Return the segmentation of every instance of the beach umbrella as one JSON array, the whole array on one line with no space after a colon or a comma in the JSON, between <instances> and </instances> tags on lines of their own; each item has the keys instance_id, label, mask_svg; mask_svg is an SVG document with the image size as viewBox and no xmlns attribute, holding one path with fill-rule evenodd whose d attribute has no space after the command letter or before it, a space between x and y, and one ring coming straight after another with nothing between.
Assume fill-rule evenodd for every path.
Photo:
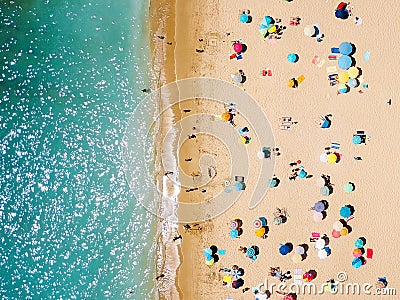
<instances>
[{"instance_id":1,"label":"beach umbrella","mask_svg":"<svg viewBox=\"0 0 400 300\"><path fill-rule=\"evenodd\" d=\"M297 254L297 253L292 256L292 261L295 263L300 263L303 259L301 254Z\"/></svg>"},{"instance_id":2,"label":"beach umbrella","mask_svg":"<svg viewBox=\"0 0 400 300\"><path fill-rule=\"evenodd\" d=\"M315 36L315 27L312 25L306 25L304 29L304 34L309 37L313 36L314 34Z\"/></svg>"},{"instance_id":3,"label":"beach umbrella","mask_svg":"<svg viewBox=\"0 0 400 300\"><path fill-rule=\"evenodd\" d=\"M345 55L350 55L352 53L354 49L352 44L348 42L342 42L339 46L339 50L340 54Z\"/></svg>"},{"instance_id":4,"label":"beach umbrella","mask_svg":"<svg viewBox=\"0 0 400 300\"><path fill-rule=\"evenodd\" d=\"M342 10L347 8L347 3L345 2L340 2L337 7L336 9L338 10Z\"/></svg>"},{"instance_id":5,"label":"beach umbrella","mask_svg":"<svg viewBox=\"0 0 400 300\"><path fill-rule=\"evenodd\" d=\"M317 240L315 244L315 248L319 250L323 249L325 247L326 243L325 239L320 238L320 239Z\"/></svg>"},{"instance_id":6,"label":"beach umbrella","mask_svg":"<svg viewBox=\"0 0 400 300\"><path fill-rule=\"evenodd\" d=\"M208 248L206 248L206 250L205 248L203 252L207 257L207 255L211 256L213 253L212 249Z\"/></svg>"},{"instance_id":7,"label":"beach umbrella","mask_svg":"<svg viewBox=\"0 0 400 300\"><path fill-rule=\"evenodd\" d=\"M274 25L273 25L269 28L268 29L268 33L275 33L277 29L278 28Z\"/></svg>"},{"instance_id":8,"label":"beach umbrella","mask_svg":"<svg viewBox=\"0 0 400 300\"><path fill-rule=\"evenodd\" d=\"M282 255L286 255L290 252L290 248L289 246L285 244L281 244L280 248L279 249L280 254Z\"/></svg>"},{"instance_id":9,"label":"beach umbrella","mask_svg":"<svg viewBox=\"0 0 400 300\"><path fill-rule=\"evenodd\" d=\"M323 187L326 183L325 179L321 177L318 177L316 181L317 186L319 187Z\"/></svg>"},{"instance_id":10,"label":"beach umbrella","mask_svg":"<svg viewBox=\"0 0 400 300\"><path fill-rule=\"evenodd\" d=\"M362 140L362 138L358 135L354 135L352 139L352 143L355 144L361 144Z\"/></svg>"},{"instance_id":11,"label":"beach umbrella","mask_svg":"<svg viewBox=\"0 0 400 300\"><path fill-rule=\"evenodd\" d=\"M318 256L320 259L324 259L328 257L328 255L327 251L323 248L324 249L320 249L318 252Z\"/></svg>"},{"instance_id":12,"label":"beach umbrella","mask_svg":"<svg viewBox=\"0 0 400 300\"><path fill-rule=\"evenodd\" d=\"M330 195L330 191L329 187L325 186L320 189L320 194L323 196L328 196Z\"/></svg>"},{"instance_id":13,"label":"beach umbrella","mask_svg":"<svg viewBox=\"0 0 400 300\"><path fill-rule=\"evenodd\" d=\"M350 192L354 191L354 185L351 183L349 182L344 185L344 190L346 193L350 193Z\"/></svg>"},{"instance_id":14,"label":"beach umbrella","mask_svg":"<svg viewBox=\"0 0 400 300\"><path fill-rule=\"evenodd\" d=\"M338 81L341 83L346 83L349 79L349 75L347 71L344 71L340 73L338 77Z\"/></svg>"},{"instance_id":15,"label":"beach umbrella","mask_svg":"<svg viewBox=\"0 0 400 300\"><path fill-rule=\"evenodd\" d=\"M240 17L240 22L243 23L247 23L249 20L249 16L246 14L241 14Z\"/></svg>"},{"instance_id":16,"label":"beach umbrella","mask_svg":"<svg viewBox=\"0 0 400 300\"><path fill-rule=\"evenodd\" d=\"M268 29L266 28L259 28L259 31L262 36L262 37L266 37L268 34Z\"/></svg>"},{"instance_id":17,"label":"beach umbrella","mask_svg":"<svg viewBox=\"0 0 400 300\"><path fill-rule=\"evenodd\" d=\"M229 227L233 230L233 229L237 229L239 226L238 222L236 220L232 220L230 223Z\"/></svg>"},{"instance_id":18,"label":"beach umbrella","mask_svg":"<svg viewBox=\"0 0 400 300\"><path fill-rule=\"evenodd\" d=\"M335 16L340 19L347 19L349 17L349 13L347 9L339 9L341 10L336 10L335 12Z\"/></svg>"},{"instance_id":19,"label":"beach umbrella","mask_svg":"<svg viewBox=\"0 0 400 300\"><path fill-rule=\"evenodd\" d=\"M241 43L235 43L233 46L234 51L238 53L239 53L241 52L243 48Z\"/></svg>"},{"instance_id":20,"label":"beach umbrella","mask_svg":"<svg viewBox=\"0 0 400 300\"><path fill-rule=\"evenodd\" d=\"M324 153L320 155L320 161L326 163L328 160L328 155L325 153ZM325 185L325 182L324 183Z\"/></svg>"},{"instance_id":21,"label":"beach umbrella","mask_svg":"<svg viewBox=\"0 0 400 300\"><path fill-rule=\"evenodd\" d=\"M299 245L299 246L296 247L295 250L296 253L302 255L306 252L305 251L304 247Z\"/></svg>"},{"instance_id":22,"label":"beach umbrella","mask_svg":"<svg viewBox=\"0 0 400 300\"><path fill-rule=\"evenodd\" d=\"M262 227L262 223L260 219L256 219L253 224L255 229L260 229Z\"/></svg>"},{"instance_id":23,"label":"beach umbrella","mask_svg":"<svg viewBox=\"0 0 400 300\"><path fill-rule=\"evenodd\" d=\"M349 206L343 206L340 210L340 216L344 218L347 218L351 216L351 210Z\"/></svg>"},{"instance_id":24,"label":"beach umbrella","mask_svg":"<svg viewBox=\"0 0 400 300\"><path fill-rule=\"evenodd\" d=\"M289 294L285 295L283 299L284 300L295 300L298 298L296 297L291 293Z\"/></svg>"},{"instance_id":25,"label":"beach umbrella","mask_svg":"<svg viewBox=\"0 0 400 300\"><path fill-rule=\"evenodd\" d=\"M363 240L361 239L357 239L354 244L356 248L363 248L365 244Z\"/></svg>"},{"instance_id":26,"label":"beach umbrella","mask_svg":"<svg viewBox=\"0 0 400 300\"><path fill-rule=\"evenodd\" d=\"M295 63L298 61L298 55L293 53L291 53L287 55L287 58L288 62Z\"/></svg>"},{"instance_id":27,"label":"beach umbrella","mask_svg":"<svg viewBox=\"0 0 400 300\"><path fill-rule=\"evenodd\" d=\"M358 248L357 248L353 250L353 256L357 258L362 256L362 250Z\"/></svg>"},{"instance_id":28,"label":"beach umbrella","mask_svg":"<svg viewBox=\"0 0 400 300\"><path fill-rule=\"evenodd\" d=\"M268 183L268 187L271 188L276 187L278 185L278 181L275 179L270 179Z\"/></svg>"},{"instance_id":29,"label":"beach umbrella","mask_svg":"<svg viewBox=\"0 0 400 300\"><path fill-rule=\"evenodd\" d=\"M340 235L343 236L347 236L348 234L348 228L344 227L340 230Z\"/></svg>"},{"instance_id":30,"label":"beach umbrella","mask_svg":"<svg viewBox=\"0 0 400 300\"><path fill-rule=\"evenodd\" d=\"M257 155L259 159L263 159L266 158L265 155L265 153L261 151L259 151L258 150Z\"/></svg>"},{"instance_id":31,"label":"beach umbrella","mask_svg":"<svg viewBox=\"0 0 400 300\"><path fill-rule=\"evenodd\" d=\"M331 254L331 250L329 246L325 246L324 249L327 253L328 256L332 255Z\"/></svg>"},{"instance_id":32,"label":"beach umbrella","mask_svg":"<svg viewBox=\"0 0 400 300\"><path fill-rule=\"evenodd\" d=\"M261 24L268 27L270 25L274 23L274 21L272 17L270 16L265 16L263 19Z\"/></svg>"},{"instance_id":33,"label":"beach umbrella","mask_svg":"<svg viewBox=\"0 0 400 300\"><path fill-rule=\"evenodd\" d=\"M223 113L221 116L222 120L227 121L228 121L232 120L233 116L233 115L227 112Z\"/></svg>"},{"instance_id":34,"label":"beach umbrella","mask_svg":"<svg viewBox=\"0 0 400 300\"><path fill-rule=\"evenodd\" d=\"M313 216L313 220L316 222L321 222L323 219L323 214L320 212L318 212L314 211Z\"/></svg>"},{"instance_id":35,"label":"beach umbrella","mask_svg":"<svg viewBox=\"0 0 400 300\"><path fill-rule=\"evenodd\" d=\"M232 75L232 78L235 83L241 83L243 79L241 75L235 74L237 75Z\"/></svg>"},{"instance_id":36,"label":"beach umbrella","mask_svg":"<svg viewBox=\"0 0 400 300\"><path fill-rule=\"evenodd\" d=\"M242 272L241 274L240 270L233 270L232 275L233 278L237 279L242 276Z\"/></svg>"},{"instance_id":37,"label":"beach umbrella","mask_svg":"<svg viewBox=\"0 0 400 300\"><path fill-rule=\"evenodd\" d=\"M321 126L321 128L329 128L331 124L331 121L329 119L325 119Z\"/></svg>"},{"instance_id":38,"label":"beach umbrella","mask_svg":"<svg viewBox=\"0 0 400 300\"><path fill-rule=\"evenodd\" d=\"M353 62L351 57L346 55L342 55L338 60L338 65L341 69L345 70L349 69L352 65Z\"/></svg>"},{"instance_id":39,"label":"beach umbrella","mask_svg":"<svg viewBox=\"0 0 400 300\"><path fill-rule=\"evenodd\" d=\"M335 164L337 161L337 156L333 153L332 153L328 155L328 159L327 162L331 164Z\"/></svg>"},{"instance_id":40,"label":"beach umbrella","mask_svg":"<svg viewBox=\"0 0 400 300\"><path fill-rule=\"evenodd\" d=\"M345 85L347 84L341 83L338 85L338 92L342 94L345 93L349 92L348 91L348 87Z\"/></svg>"},{"instance_id":41,"label":"beach umbrella","mask_svg":"<svg viewBox=\"0 0 400 300\"><path fill-rule=\"evenodd\" d=\"M288 87L292 87L292 89L295 85L295 81L293 79L289 79L287 83Z\"/></svg>"},{"instance_id":42,"label":"beach umbrella","mask_svg":"<svg viewBox=\"0 0 400 300\"><path fill-rule=\"evenodd\" d=\"M232 229L230 232L230 237L233 238L238 238L239 234L239 231L236 229Z\"/></svg>"},{"instance_id":43,"label":"beach umbrella","mask_svg":"<svg viewBox=\"0 0 400 300\"><path fill-rule=\"evenodd\" d=\"M340 231L334 230L332 231L332 235L334 238L338 238L342 235L340 235Z\"/></svg>"},{"instance_id":44,"label":"beach umbrella","mask_svg":"<svg viewBox=\"0 0 400 300\"><path fill-rule=\"evenodd\" d=\"M234 190L236 191L240 191L244 190L244 183L240 182L236 182L234 185Z\"/></svg>"},{"instance_id":45,"label":"beach umbrella","mask_svg":"<svg viewBox=\"0 0 400 300\"><path fill-rule=\"evenodd\" d=\"M319 201L315 203L314 207L313 207L316 212L321 212L325 210L325 204L321 201Z\"/></svg>"},{"instance_id":46,"label":"beach umbrella","mask_svg":"<svg viewBox=\"0 0 400 300\"><path fill-rule=\"evenodd\" d=\"M352 261L352 266L355 268L360 268L363 264L363 262L361 258L359 256L358 258L354 258Z\"/></svg>"},{"instance_id":47,"label":"beach umbrella","mask_svg":"<svg viewBox=\"0 0 400 300\"><path fill-rule=\"evenodd\" d=\"M249 247L248 249L247 247L246 254L249 258L250 257L255 256L255 249L251 247Z\"/></svg>"},{"instance_id":48,"label":"beach umbrella","mask_svg":"<svg viewBox=\"0 0 400 300\"><path fill-rule=\"evenodd\" d=\"M357 79L351 78L347 81L347 85L352 88L355 88L358 84L358 83Z\"/></svg>"},{"instance_id":49,"label":"beach umbrella","mask_svg":"<svg viewBox=\"0 0 400 300\"><path fill-rule=\"evenodd\" d=\"M273 222L274 222L275 225L279 225L282 224L282 218L280 217L275 217Z\"/></svg>"},{"instance_id":50,"label":"beach umbrella","mask_svg":"<svg viewBox=\"0 0 400 300\"><path fill-rule=\"evenodd\" d=\"M265 235L266 231L264 227L263 226L262 228L255 230L255 235L258 237L263 237Z\"/></svg>"},{"instance_id":51,"label":"beach umbrella","mask_svg":"<svg viewBox=\"0 0 400 300\"><path fill-rule=\"evenodd\" d=\"M342 222L338 221L336 221L333 225L333 229L336 231L340 231L343 227L343 226Z\"/></svg>"},{"instance_id":52,"label":"beach umbrella","mask_svg":"<svg viewBox=\"0 0 400 300\"><path fill-rule=\"evenodd\" d=\"M261 222L263 227L267 226L267 219L264 217L259 217L259 219Z\"/></svg>"},{"instance_id":53,"label":"beach umbrella","mask_svg":"<svg viewBox=\"0 0 400 300\"><path fill-rule=\"evenodd\" d=\"M307 172L303 170L301 170L298 175L299 178L306 178L307 174Z\"/></svg>"},{"instance_id":54,"label":"beach umbrella","mask_svg":"<svg viewBox=\"0 0 400 300\"><path fill-rule=\"evenodd\" d=\"M211 266L214 264L214 258L209 259L211 260L206 260L205 263L206 265Z\"/></svg>"},{"instance_id":55,"label":"beach umbrella","mask_svg":"<svg viewBox=\"0 0 400 300\"><path fill-rule=\"evenodd\" d=\"M348 69L348 73L350 78L354 78L353 79L358 77L360 72L358 68L354 66L353 66Z\"/></svg>"}]
</instances>

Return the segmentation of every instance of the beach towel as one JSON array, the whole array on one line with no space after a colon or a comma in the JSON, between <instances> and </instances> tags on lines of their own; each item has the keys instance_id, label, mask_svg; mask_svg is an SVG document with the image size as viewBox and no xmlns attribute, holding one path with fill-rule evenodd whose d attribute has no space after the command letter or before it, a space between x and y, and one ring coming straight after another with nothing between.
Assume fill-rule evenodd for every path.
<instances>
[{"instance_id":1,"label":"beach towel","mask_svg":"<svg viewBox=\"0 0 400 300\"><path fill-rule=\"evenodd\" d=\"M324 65L326 61L324 60L326 59L320 59L318 63L316 65L320 68Z\"/></svg>"},{"instance_id":2,"label":"beach towel","mask_svg":"<svg viewBox=\"0 0 400 300\"><path fill-rule=\"evenodd\" d=\"M370 259L372 259L373 255L373 249L369 248L367 248L366 253L366 257Z\"/></svg>"},{"instance_id":3,"label":"beach towel","mask_svg":"<svg viewBox=\"0 0 400 300\"><path fill-rule=\"evenodd\" d=\"M335 66L331 66L326 68L327 73L333 73L337 71L337 67Z\"/></svg>"},{"instance_id":4,"label":"beach towel","mask_svg":"<svg viewBox=\"0 0 400 300\"><path fill-rule=\"evenodd\" d=\"M300 268L296 268L293 273L294 275L294 279L293 283L296 285L301 285L303 284L303 280L302 269Z\"/></svg>"},{"instance_id":5,"label":"beach towel","mask_svg":"<svg viewBox=\"0 0 400 300\"><path fill-rule=\"evenodd\" d=\"M370 56L370 51L367 51L364 53L363 60L367 62L369 60Z\"/></svg>"}]
</instances>

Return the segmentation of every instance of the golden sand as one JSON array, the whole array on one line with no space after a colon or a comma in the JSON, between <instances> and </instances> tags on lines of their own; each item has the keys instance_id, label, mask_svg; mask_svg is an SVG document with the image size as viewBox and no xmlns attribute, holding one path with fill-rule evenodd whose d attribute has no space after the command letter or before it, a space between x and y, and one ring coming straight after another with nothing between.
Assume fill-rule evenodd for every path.
<instances>
[{"instance_id":1,"label":"golden sand","mask_svg":"<svg viewBox=\"0 0 400 300\"><path fill-rule=\"evenodd\" d=\"M225 299L229 296L235 299L255 299L251 291L245 292L222 286L222 274L218 269L236 264L245 269L244 287L254 287L265 280L270 266L278 266L293 273L295 267L305 271L313 269L319 274L314 281L318 286L341 272L347 272L348 282L375 284L378 277L386 276L390 287L400 288L397 280L400 269L397 263L398 254L397 229L400 223L397 207L399 188L398 164L400 132L398 122L399 110L396 97L398 90L397 75L399 16L395 1L352 1L353 15L347 20L336 19L333 12L340 1L327 0L255 1L208 0L198 1L177 0L175 8L167 11L170 17L167 28L163 28L166 40L154 40L158 47L165 47L166 62L165 69L172 71L162 82L169 82L178 79L206 76L232 82L230 75L242 68L248 79L241 87L254 98L269 120L274 132L276 145L282 154L276 158L275 174L281 181L278 187L269 191L261 203L254 209L247 208L249 192L245 191L237 203L222 215L200 224L201 230L184 230L180 224L179 231L183 237L181 251L183 262L176 275L180 299ZM199 160L202 155L209 154L217 161L216 172L222 176L215 176L207 188L207 195L198 191L187 193L183 189L178 201L185 202L205 201L215 191L219 190L227 172L226 154L223 145L213 139L200 137L185 142L179 152L180 172L190 176L200 173ZM327 68L338 64L327 59L331 49L344 41L349 41L357 47L355 56L368 88L359 87L343 95L336 95L337 88L329 86ZM326 199L330 202L326 218L320 223L314 223L309 208L316 202L322 199L315 179L322 174L329 174L336 191ZM281 19L286 28L281 39L272 44L258 34L258 27L266 14ZM348 222L353 231L347 236L335 240L331 235L333 223L340 218L339 209L348 203L355 207L355 218ZM359 269L354 269L351 265L354 240L361 236L367 239L366 248L374 249L374 257ZM308 257L298 265L292 262L292 253L284 257L278 253L279 243L292 242L294 246L304 243L309 245ZM176 120L188 114L182 111L190 108L190 114L204 112L219 115L224 111L217 111L204 100L182 103L175 111ZM320 261L309 238L312 231L328 234L332 255ZM333 141L341 144L342 161L334 165L322 163L318 157ZM228 252L212 267L205 266L203 249L214 244ZM298 299L397 299L396 296L300 295ZM270 223L270 233L264 241L254 235L253 220L264 215ZM289 181L291 170L289 163L300 159L312 178ZM230 60L232 41L240 38L249 47L241 60ZM307 24L318 24L325 36L321 43L304 35L303 30ZM238 239L229 238L229 221L235 218L242 218L244 234ZM259 246L260 254L257 261L251 261L236 249L240 246L249 246L253 244ZM277 226L271 224L275 207L286 208L289 215L287 223ZM371 138L366 145L355 145L350 141L356 130L364 130ZM332 126L328 129L322 129L315 125L315 119L325 114L332 114ZM280 130L280 119L288 115L298 122L291 130ZM239 23L239 13L244 9L249 9L253 19L252 24ZM303 75L305 79L295 90L287 86L287 81ZM353 193L345 194L342 186L350 180L357 187ZM285 59L288 53L298 53L300 60L293 65ZM322 68L311 63L316 55L326 60ZM301 17L300 26L289 26L290 17ZM273 76L261 77L261 69L271 68ZM167 299L178 299L178 294L170 292L162 295ZM370 61L363 61L364 51L371 51ZM256 153L259 145L253 143L247 149ZM354 16L362 17L362 25L354 24ZM247 178L249 190L256 174ZM279 295L274 294L270 299L282 299ZM354 161L355 156L363 157L361 161ZM269 278L270 282L279 283L276 279ZM392 106L385 103L392 98ZM205 50L199 54L196 49ZM174 45L166 45L170 40Z\"/></svg>"}]
</instances>

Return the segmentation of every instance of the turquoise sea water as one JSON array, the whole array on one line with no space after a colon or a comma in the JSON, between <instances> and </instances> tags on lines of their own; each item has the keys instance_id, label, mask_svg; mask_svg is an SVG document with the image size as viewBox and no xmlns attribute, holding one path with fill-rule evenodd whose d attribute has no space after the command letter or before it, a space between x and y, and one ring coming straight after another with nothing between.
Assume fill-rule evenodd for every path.
<instances>
[{"instance_id":1,"label":"turquoise sea water","mask_svg":"<svg viewBox=\"0 0 400 300\"><path fill-rule=\"evenodd\" d=\"M146 27L148 0L120 1L31 0L27 1L2 1L0 8L0 58L1 62L0 89L0 289L0 299L154 299L155 219L140 206L130 192L122 170L121 141L131 113L142 97L140 90L148 86L148 35ZM140 165L136 170L140 176Z\"/></svg>"}]
</instances>

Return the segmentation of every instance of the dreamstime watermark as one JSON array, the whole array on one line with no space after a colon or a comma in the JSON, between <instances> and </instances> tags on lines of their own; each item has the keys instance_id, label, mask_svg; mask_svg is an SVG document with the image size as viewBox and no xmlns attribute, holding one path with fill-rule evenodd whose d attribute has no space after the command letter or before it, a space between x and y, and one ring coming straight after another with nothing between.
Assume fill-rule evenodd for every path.
<instances>
[{"instance_id":1,"label":"dreamstime watermark","mask_svg":"<svg viewBox=\"0 0 400 300\"><path fill-rule=\"evenodd\" d=\"M396 295L396 289L387 287L382 288L370 283L357 283L347 282L347 273L343 272L338 272L336 280L330 281L317 285L312 282L293 283L289 284L283 283L269 283L267 277L264 282L260 287L261 290L267 290L272 293L276 292L281 293L294 293L298 295L320 295L324 294L343 295L365 295L369 296L370 295L391 296Z\"/></svg>"},{"instance_id":2,"label":"dreamstime watermark","mask_svg":"<svg viewBox=\"0 0 400 300\"><path fill-rule=\"evenodd\" d=\"M247 193L250 199L248 204L249 208L254 208L263 198L269 188L268 182L273 176L275 165L274 155L269 159L257 160L257 150L248 151L248 147L238 142L240 138L239 129L224 121L220 117L226 107L231 103L235 103L240 118L250 130L252 142L264 147L275 147L274 138L270 124L262 109L252 97L237 86L225 81L211 78L192 78L177 81L166 85L147 95L134 111L124 137L122 146L125 169L124 171L131 190L140 203L150 212L162 218L167 218L173 210L177 211L179 221L186 223L203 221L220 215L236 202L242 193ZM178 155L180 147L186 142L189 136L194 134L197 136L206 135L218 140L228 151L230 163L230 169L229 180L233 183L229 188L233 191L228 193L223 188L217 193L213 191L211 200L193 203L178 202L177 195L182 191L205 190L212 179L207 173L207 165L216 165L215 159L212 155L202 154L200 161L201 175L195 181L193 177L184 173L179 165ZM194 109L199 99L207 101L210 107L220 107L212 112L202 111L198 113L182 113L182 117L178 121L171 113L171 108L188 106ZM232 189L235 176L243 176L247 181L250 174L257 179L243 191L237 192ZM258 171L250 170L250 161L259 163ZM161 158L158 165L153 168L150 164L154 157ZM157 106L157 113L153 118L149 117L149 111ZM154 180L154 171L160 169L165 171ZM159 210L161 201L165 210ZM142 171L143 167L147 167L145 175ZM156 143L157 149L153 148Z\"/></svg>"}]
</instances>

